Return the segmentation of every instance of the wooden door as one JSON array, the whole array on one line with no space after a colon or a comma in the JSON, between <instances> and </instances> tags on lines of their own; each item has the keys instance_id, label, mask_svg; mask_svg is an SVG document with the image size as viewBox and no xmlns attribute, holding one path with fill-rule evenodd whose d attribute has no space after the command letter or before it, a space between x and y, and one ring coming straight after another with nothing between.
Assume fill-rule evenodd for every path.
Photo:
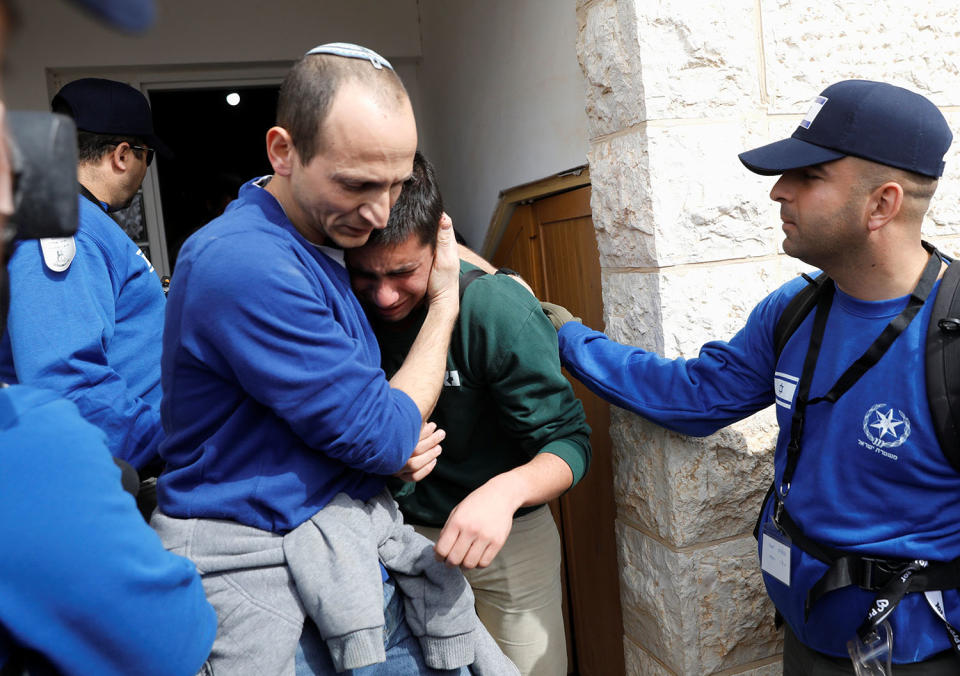
<instances>
[{"instance_id":1,"label":"wooden door","mask_svg":"<svg viewBox=\"0 0 960 676\"><path fill-rule=\"evenodd\" d=\"M594 395L576 380L568 377L577 396L583 403L591 429L592 461L588 472L575 488L551 505L558 520L564 547L566 621L570 654L570 672L584 676L617 676L624 673L622 638L623 634L614 528L615 506L613 495L609 405ZM496 266L514 268L527 279L539 298L565 306L592 328L603 330L600 265L590 207L590 186L518 205L491 260Z\"/></svg>"}]
</instances>

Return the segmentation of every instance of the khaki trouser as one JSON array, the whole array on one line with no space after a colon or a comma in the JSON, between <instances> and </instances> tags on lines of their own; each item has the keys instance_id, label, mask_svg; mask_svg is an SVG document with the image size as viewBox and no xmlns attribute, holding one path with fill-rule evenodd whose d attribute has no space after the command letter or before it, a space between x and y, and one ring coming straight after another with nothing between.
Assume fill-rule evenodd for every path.
<instances>
[{"instance_id":1,"label":"khaki trouser","mask_svg":"<svg viewBox=\"0 0 960 676\"><path fill-rule=\"evenodd\" d=\"M543 506L528 514L515 518L509 538L489 567L463 571L474 592L477 615L503 651L517 666L523 676L564 676L567 672L567 656L562 611L561 564L561 546L558 532L548 507ZM436 543L441 529L414 525L417 531Z\"/></svg>"}]
</instances>

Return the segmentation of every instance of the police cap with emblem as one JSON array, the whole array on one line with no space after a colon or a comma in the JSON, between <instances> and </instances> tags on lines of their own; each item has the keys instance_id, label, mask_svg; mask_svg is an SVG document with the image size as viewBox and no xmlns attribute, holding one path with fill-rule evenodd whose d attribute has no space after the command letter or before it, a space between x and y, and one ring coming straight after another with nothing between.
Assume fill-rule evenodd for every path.
<instances>
[{"instance_id":1,"label":"police cap with emblem","mask_svg":"<svg viewBox=\"0 0 960 676\"><path fill-rule=\"evenodd\" d=\"M791 137L740 154L739 158L748 169L761 175L777 175L789 170L832 161L849 155L935 178L941 177L944 169L943 157L952 140L952 134L943 115L935 105L923 96L903 88L884 83L864 80L845 80L829 86L811 102L809 110Z\"/></svg>"}]
</instances>

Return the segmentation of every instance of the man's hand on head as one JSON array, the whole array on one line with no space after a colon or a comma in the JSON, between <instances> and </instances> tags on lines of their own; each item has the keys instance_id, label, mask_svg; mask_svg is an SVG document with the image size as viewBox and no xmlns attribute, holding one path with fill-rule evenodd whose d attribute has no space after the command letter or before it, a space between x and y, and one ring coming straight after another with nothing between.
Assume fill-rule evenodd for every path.
<instances>
[{"instance_id":1,"label":"man's hand on head","mask_svg":"<svg viewBox=\"0 0 960 676\"><path fill-rule=\"evenodd\" d=\"M430 306L441 303L448 303L457 309L459 305L459 256L453 228L452 221L448 215L444 213L438 225L437 244L427 292Z\"/></svg>"}]
</instances>

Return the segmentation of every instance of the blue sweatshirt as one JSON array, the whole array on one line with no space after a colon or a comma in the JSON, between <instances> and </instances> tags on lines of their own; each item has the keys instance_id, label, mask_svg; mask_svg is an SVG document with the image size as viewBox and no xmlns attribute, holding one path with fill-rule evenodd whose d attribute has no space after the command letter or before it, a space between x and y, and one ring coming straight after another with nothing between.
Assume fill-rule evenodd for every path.
<instances>
[{"instance_id":1,"label":"blue sweatshirt","mask_svg":"<svg viewBox=\"0 0 960 676\"><path fill-rule=\"evenodd\" d=\"M808 406L798 465L784 506L806 535L824 544L869 556L946 561L960 556L960 475L948 462L936 440L925 390L924 351L935 289L924 307L879 362L834 404L824 402ZM671 430L704 436L775 402L780 431L775 454L775 476L778 487L784 471L794 397L811 334L813 311L794 334L776 362L773 340L774 327L786 304L807 283L798 277L771 294L753 310L744 328L728 342L706 343L697 358L668 360L637 348L621 345L579 324L569 321L559 332L561 359L570 372L601 396ZM790 587L764 572L768 593L801 642L821 652L845 658L845 644L863 621L875 593L851 586L827 594L814 605L808 621L803 618L806 593L827 567L793 546ZM822 396L905 306L907 297L871 303L836 291L811 387L811 397ZM932 613L922 594L908 594L892 615L894 662L916 662L951 647L943 623ZM948 618L960 626L960 595L954 590L942 592ZM765 521L770 519L771 504L765 505Z\"/></svg>"},{"instance_id":2,"label":"blue sweatshirt","mask_svg":"<svg viewBox=\"0 0 960 676\"><path fill-rule=\"evenodd\" d=\"M160 418L160 340L165 302L161 284L151 265L122 229L98 206L83 196L79 197L79 225L75 239L76 255L67 269L56 273L45 264L39 240L19 241L9 264L11 302L6 334L0 340L0 380L48 388L75 402L83 416L105 432L110 453L139 469L157 459L162 429Z\"/></svg>"},{"instance_id":3,"label":"blue sweatshirt","mask_svg":"<svg viewBox=\"0 0 960 676\"><path fill-rule=\"evenodd\" d=\"M272 194L250 181L223 215L192 235L181 250L169 294L162 355L163 421L167 436L160 449L167 466L158 483L159 506L165 514L177 517L224 518L281 534L303 523L340 491L364 501L384 488L384 477L401 469L418 442L421 418L413 399L390 386L380 367L380 353L372 330L351 288L344 268L299 235Z\"/></svg>"},{"instance_id":4,"label":"blue sweatshirt","mask_svg":"<svg viewBox=\"0 0 960 676\"><path fill-rule=\"evenodd\" d=\"M57 674L112 676L191 676L199 670L211 649L216 631L216 615L206 599L196 568L190 561L165 551L156 534L145 524L131 496L122 490L119 471L105 446L103 432L81 418L75 405L48 391L19 385L0 390L0 540L0 662L2 667L13 650L26 649L39 653L48 664L30 663L32 674L45 674L51 664Z\"/></svg>"}]
</instances>

